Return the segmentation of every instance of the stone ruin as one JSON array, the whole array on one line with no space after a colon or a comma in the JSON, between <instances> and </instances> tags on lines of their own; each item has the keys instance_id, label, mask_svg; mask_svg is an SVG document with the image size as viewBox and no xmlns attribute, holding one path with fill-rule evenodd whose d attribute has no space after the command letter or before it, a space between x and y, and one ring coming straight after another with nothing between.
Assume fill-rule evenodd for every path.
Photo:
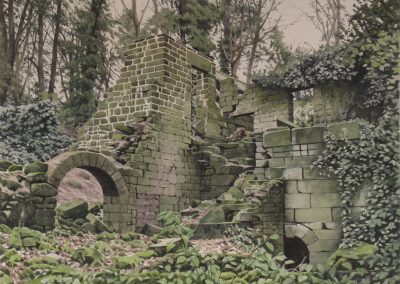
<instances>
[{"instance_id":1,"label":"stone ruin","mask_svg":"<svg viewBox=\"0 0 400 284\"><path fill-rule=\"evenodd\" d=\"M319 86L314 89L313 103L316 110L313 127L300 128L293 124L293 97L290 91L266 89L254 84L248 86L217 71L212 60L164 35L160 35L139 41L131 45L120 77L113 88L109 89L91 119L80 129L77 143L68 151L58 156L50 167L45 163L34 163L23 167L4 162L0 163L0 222L16 226L26 226L43 231L51 230L55 225L57 188L66 174L75 167L87 170L98 180L104 193L103 222L91 216L92 225L103 228L111 228L120 232L140 231L149 224L157 224L156 215L163 210L181 211L187 223L196 224L198 238L211 238L222 234L226 225L233 224L259 229L265 234L278 233L281 237L277 244L289 255L303 258L312 263L322 262L338 247L341 237L341 205L339 189L335 179L321 176L312 164L325 147L323 132L329 130L340 141L345 133L348 139L356 141L360 138L359 124L355 121L341 122L341 115L346 107L333 108L321 94L329 93L329 98L336 99L349 91L347 86ZM365 202L368 185L357 194L352 213L356 219Z\"/></svg>"}]
</instances>

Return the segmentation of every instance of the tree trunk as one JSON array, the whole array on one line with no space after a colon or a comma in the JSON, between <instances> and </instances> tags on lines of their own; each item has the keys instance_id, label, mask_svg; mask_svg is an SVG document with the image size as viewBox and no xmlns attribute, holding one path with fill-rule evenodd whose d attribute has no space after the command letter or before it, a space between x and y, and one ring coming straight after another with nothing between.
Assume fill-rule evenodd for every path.
<instances>
[{"instance_id":1,"label":"tree trunk","mask_svg":"<svg viewBox=\"0 0 400 284\"><path fill-rule=\"evenodd\" d=\"M251 83L252 72L256 56L257 49L259 41L260 40L255 40L255 41L252 45L249 58L247 69L246 79L246 83L249 84Z\"/></svg>"},{"instance_id":2,"label":"tree trunk","mask_svg":"<svg viewBox=\"0 0 400 284\"><path fill-rule=\"evenodd\" d=\"M55 87L55 82L57 69L58 53L59 40L61 29L62 6L62 0L57 0L56 14L55 23L55 28L53 41L52 54L51 65L49 83L48 92L50 93L54 93Z\"/></svg>"},{"instance_id":3,"label":"tree trunk","mask_svg":"<svg viewBox=\"0 0 400 284\"><path fill-rule=\"evenodd\" d=\"M45 7L46 5L43 0L39 3L38 12L38 60L37 64L38 86L38 92L41 93L45 91L44 65L44 19Z\"/></svg>"}]
</instances>

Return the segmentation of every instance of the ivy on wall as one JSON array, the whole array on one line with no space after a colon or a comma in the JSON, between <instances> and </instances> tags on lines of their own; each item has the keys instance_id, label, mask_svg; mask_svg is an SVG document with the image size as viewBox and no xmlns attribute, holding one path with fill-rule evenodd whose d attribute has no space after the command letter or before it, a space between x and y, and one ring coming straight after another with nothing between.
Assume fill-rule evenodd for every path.
<instances>
[{"instance_id":1,"label":"ivy on wall","mask_svg":"<svg viewBox=\"0 0 400 284\"><path fill-rule=\"evenodd\" d=\"M56 104L49 101L43 101L37 103L14 107L15 106L0 108L0 160L8 160L13 162L23 164L38 161L45 161L50 159L59 150L67 147L71 143L71 139L60 131L56 110Z\"/></svg>"},{"instance_id":2,"label":"ivy on wall","mask_svg":"<svg viewBox=\"0 0 400 284\"><path fill-rule=\"evenodd\" d=\"M398 182L398 172L399 158L397 149L399 148L399 134L383 127L376 127L364 122L362 124L360 141L351 141L347 140L337 141L329 132L325 133L326 148L314 165L325 175L335 175L341 188L341 198L343 206L342 217L343 238L341 246L345 248L353 247L363 242L375 244L379 249L379 253L362 261L363 266L367 267L372 279L378 281L382 276L381 272L385 271L384 278L397 276L396 268L399 264L400 247L398 243L400 228L400 188ZM361 215L357 218L352 217L352 209L355 196L362 186L369 183L371 187L367 190L366 207L361 209Z\"/></svg>"}]
</instances>

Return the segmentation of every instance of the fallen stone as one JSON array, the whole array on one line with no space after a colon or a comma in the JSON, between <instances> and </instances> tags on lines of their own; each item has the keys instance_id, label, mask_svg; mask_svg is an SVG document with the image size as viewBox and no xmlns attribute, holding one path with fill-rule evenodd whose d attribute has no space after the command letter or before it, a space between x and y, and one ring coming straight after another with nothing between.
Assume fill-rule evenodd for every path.
<instances>
[{"instance_id":1,"label":"fallen stone","mask_svg":"<svg viewBox=\"0 0 400 284\"><path fill-rule=\"evenodd\" d=\"M91 224L95 227L98 232L109 231L111 231L111 229L102 221L97 217L91 213L90 213L86 216L86 220L88 220L90 224Z\"/></svg>"},{"instance_id":2,"label":"fallen stone","mask_svg":"<svg viewBox=\"0 0 400 284\"><path fill-rule=\"evenodd\" d=\"M88 204L85 200L81 199L76 199L69 202L63 204L58 207L57 210L58 215L66 219L72 219L85 218L88 214Z\"/></svg>"},{"instance_id":3,"label":"fallen stone","mask_svg":"<svg viewBox=\"0 0 400 284\"><path fill-rule=\"evenodd\" d=\"M134 232L126 232L128 233L124 233L120 235L121 239L124 241L129 241L136 240L140 239L140 238L139 234L138 234Z\"/></svg>"},{"instance_id":4,"label":"fallen stone","mask_svg":"<svg viewBox=\"0 0 400 284\"><path fill-rule=\"evenodd\" d=\"M14 248L18 250L22 248L23 246L21 237L18 232L19 231L13 230L10 234L8 243L10 248Z\"/></svg>"},{"instance_id":5,"label":"fallen stone","mask_svg":"<svg viewBox=\"0 0 400 284\"><path fill-rule=\"evenodd\" d=\"M24 247L33 248L31 247L36 247L38 243L36 238L32 237L27 237L23 239L22 238L22 243Z\"/></svg>"},{"instance_id":6,"label":"fallen stone","mask_svg":"<svg viewBox=\"0 0 400 284\"><path fill-rule=\"evenodd\" d=\"M204 217L200 219L199 223L220 223L225 222L225 215L222 207L221 206L217 206L213 208L212 208Z\"/></svg>"},{"instance_id":7,"label":"fallen stone","mask_svg":"<svg viewBox=\"0 0 400 284\"><path fill-rule=\"evenodd\" d=\"M161 227L148 223L146 223L142 229L141 233L146 235L148 236L152 236L161 232Z\"/></svg>"}]
</instances>

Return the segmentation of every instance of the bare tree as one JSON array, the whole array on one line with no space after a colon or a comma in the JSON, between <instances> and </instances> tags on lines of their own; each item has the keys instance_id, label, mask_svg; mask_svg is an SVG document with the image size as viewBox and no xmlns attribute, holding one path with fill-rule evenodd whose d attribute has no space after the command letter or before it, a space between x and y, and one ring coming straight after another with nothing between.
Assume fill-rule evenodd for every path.
<instances>
[{"instance_id":1,"label":"bare tree","mask_svg":"<svg viewBox=\"0 0 400 284\"><path fill-rule=\"evenodd\" d=\"M3 87L0 91L0 106L5 104L8 97L12 97L17 101L21 96L20 85L24 60L27 53L28 45L32 35L32 27L36 17L34 10L34 2L31 0L18 1L10 0L0 0L0 22L2 38L2 48L6 58L6 74L4 74L4 82Z\"/></svg>"},{"instance_id":2,"label":"bare tree","mask_svg":"<svg viewBox=\"0 0 400 284\"><path fill-rule=\"evenodd\" d=\"M342 5L341 0L311 0L312 9L314 14L312 15L307 15L311 20L316 28L322 33L322 39L326 45L330 46L338 44L341 38L341 31L343 23L342 18L343 16L342 11L344 10L344 6Z\"/></svg>"},{"instance_id":3,"label":"bare tree","mask_svg":"<svg viewBox=\"0 0 400 284\"><path fill-rule=\"evenodd\" d=\"M237 77L237 73L242 59L245 54L246 48L250 45L251 31L254 24L250 7L251 0L217 0L216 5L219 17L220 35L220 42L221 50L229 65L230 75Z\"/></svg>"},{"instance_id":4,"label":"bare tree","mask_svg":"<svg viewBox=\"0 0 400 284\"><path fill-rule=\"evenodd\" d=\"M48 91L50 94L54 93L55 87L56 78L57 70L58 54L58 50L60 42L61 25L62 11L62 4L63 0L57 0L56 3L56 10L54 26L54 32L52 50L50 73Z\"/></svg>"},{"instance_id":5,"label":"bare tree","mask_svg":"<svg viewBox=\"0 0 400 284\"><path fill-rule=\"evenodd\" d=\"M253 15L253 23L251 27L250 34L250 48L248 56L246 79L247 84L249 84L251 80L252 72L254 65L255 61L259 55L258 52L259 49L276 30L280 21L280 17L274 19L272 15L281 3L281 1L275 0L256 0L252 3L254 12Z\"/></svg>"},{"instance_id":6,"label":"bare tree","mask_svg":"<svg viewBox=\"0 0 400 284\"><path fill-rule=\"evenodd\" d=\"M149 7L150 1L150 0L146 1L143 9L139 12L138 9L137 0L131 0L131 8L128 8L124 1L125 0L121 0L121 2L124 8L124 12L128 15L129 15L133 29L135 38L139 38L141 33L141 28L145 14ZM153 0L153 5L155 5L155 7L158 7L158 4L156 0Z\"/></svg>"}]
</instances>

